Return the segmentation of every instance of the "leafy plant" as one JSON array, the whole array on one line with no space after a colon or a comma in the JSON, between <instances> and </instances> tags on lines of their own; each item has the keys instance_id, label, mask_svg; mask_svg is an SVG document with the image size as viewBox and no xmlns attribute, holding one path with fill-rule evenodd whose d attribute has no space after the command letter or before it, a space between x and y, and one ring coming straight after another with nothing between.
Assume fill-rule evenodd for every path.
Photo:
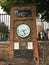
<instances>
[{"instance_id":1,"label":"leafy plant","mask_svg":"<svg viewBox=\"0 0 49 65\"><path fill-rule=\"evenodd\" d=\"M31 4L36 3L37 9L37 14L40 13L42 17L40 18L46 20L48 23L49 21L49 0L0 0L0 4L9 15L10 13L10 6L12 5L21 4L25 5L23 4Z\"/></svg>"},{"instance_id":2,"label":"leafy plant","mask_svg":"<svg viewBox=\"0 0 49 65\"><path fill-rule=\"evenodd\" d=\"M9 32L8 28L9 27L4 24L4 23L0 23L0 32L4 34L8 33Z\"/></svg>"}]
</instances>

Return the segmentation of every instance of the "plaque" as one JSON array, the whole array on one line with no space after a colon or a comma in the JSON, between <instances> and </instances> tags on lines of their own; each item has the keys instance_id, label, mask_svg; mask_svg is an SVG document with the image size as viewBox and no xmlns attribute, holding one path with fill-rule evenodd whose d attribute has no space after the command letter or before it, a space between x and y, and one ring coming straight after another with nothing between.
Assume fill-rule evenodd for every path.
<instances>
[{"instance_id":1,"label":"plaque","mask_svg":"<svg viewBox=\"0 0 49 65\"><path fill-rule=\"evenodd\" d=\"M14 50L14 58L27 58L25 59L29 58L33 58L33 50Z\"/></svg>"},{"instance_id":2,"label":"plaque","mask_svg":"<svg viewBox=\"0 0 49 65\"><path fill-rule=\"evenodd\" d=\"M20 42L20 47L26 47L27 45L27 43L26 42L22 42L21 44Z\"/></svg>"},{"instance_id":3,"label":"plaque","mask_svg":"<svg viewBox=\"0 0 49 65\"><path fill-rule=\"evenodd\" d=\"M19 17L21 17L32 16L32 11L30 10L17 10L16 12L15 10L15 15Z\"/></svg>"},{"instance_id":4,"label":"plaque","mask_svg":"<svg viewBox=\"0 0 49 65\"><path fill-rule=\"evenodd\" d=\"M19 42L14 42L14 49L19 49Z\"/></svg>"},{"instance_id":5,"label":"plaque","mask_svg":"<svg viewBox=\"0 0 49 65\"><path fill-rule=\"evenodd\" d=\"M33 42L29 42L27 43L28 49L33 49Z\"/></svg>"}]
</instances>

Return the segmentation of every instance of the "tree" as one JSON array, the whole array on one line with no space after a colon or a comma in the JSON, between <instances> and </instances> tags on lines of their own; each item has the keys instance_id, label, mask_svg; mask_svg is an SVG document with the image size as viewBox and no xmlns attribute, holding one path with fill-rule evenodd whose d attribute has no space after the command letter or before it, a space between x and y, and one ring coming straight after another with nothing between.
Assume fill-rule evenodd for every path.
<instances>
[{"instance_id":1,"label":"tree","mask_svg":"<svg viewBox=\"0 0 49 65\"><path fill-rule=\"evenodd\" d=\"M3 40L8 40L8 32L9 34L8 25L7 27L4 23L0 23L0 40L5 41Z\"/></svg>"},{"instance_id":2,"label":"tree","mask_svg":"<svg viewBox=\"0 0 49 65\"><path fill-rule=\"evenodd\" d=\"M11 5L22 4L31 4L29 3L33 4L31 3L36 3L37 9L37 15L39 12L42 16L41 19L43 19L47 21L48 23L49 21L49 0L0 0L0 3L1 5L8 14L10 14L10 7Z\"/></svg>"},{"instance_id":3,"label":"tree","mask_svg":"<svg viewBox=\"0 0 49 65\"><path fill-rule=\"evenodd\" d=\"M8 34L9 30L8 29L8 25L7 27L4 23L0 23L0 32L4 34L8 33L6 34Z\"/></svg>"}]
</instances>

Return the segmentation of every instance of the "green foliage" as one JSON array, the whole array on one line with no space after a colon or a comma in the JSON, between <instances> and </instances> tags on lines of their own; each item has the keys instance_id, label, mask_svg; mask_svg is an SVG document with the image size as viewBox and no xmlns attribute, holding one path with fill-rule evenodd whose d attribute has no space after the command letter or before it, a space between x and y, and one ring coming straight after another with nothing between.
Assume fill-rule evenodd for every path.
<instances>
[{"instance_id":1,"label":"green foliage","mask_svg":"<svg viewBox=\"0 0 49 65\"><path fill-rule=\"evenodd\" d=\"M8 14L10 14L10 7L11 5L22 4L29 4L36 3L37 9L37 13L41 13L42 17L40 18L46 20L49 22L49 0L0 0L0 3L1 5Z\"/></svg>"},{"instance_id":2,"label":"green foliage","mask_svg":"<svg viewBox=\"0 0 49 65\"><path fill-rule=\"evenodd\" d=\"M46 20L48 23L49 21L49 0L41 0L39 4L37 6L37 14L38 12L41 13L42 17L40 18Z\"/></svg>"},{"instance_id":3,"label":"green foliage","mask_svg":"<svg viewBox=\"0 0 49 65\"><path fill-rule=\"evenodd\" d=\"M0 23L0 32L4 34L9 32L8 28L9 27L4 24L5 23Z\"/></svg>"},{"instance_id":4,"label":"green foliage","mask_svg":"<svg viewBox=\"0 0 49 65\"><path fill-rule=\"evenodd\" d=\"M6 11L9 15L10 13L10 7L11 5L22 4L30 4L36 1L34 0L7 0L3 2L1 2L1 6L5 9L3 10Z\"/></svg>"}]
</instances>

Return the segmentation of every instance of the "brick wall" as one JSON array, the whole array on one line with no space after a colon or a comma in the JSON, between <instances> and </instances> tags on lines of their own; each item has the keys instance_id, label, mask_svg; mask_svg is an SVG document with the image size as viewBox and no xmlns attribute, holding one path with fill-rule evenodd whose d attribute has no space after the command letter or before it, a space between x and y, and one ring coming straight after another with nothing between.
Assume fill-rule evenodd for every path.
<instances>
[{"instance_id":1,"label":"brick wall","mask_svg":"<svg viewBox=\"0 0 49 65\"><path fill-rule=\"evenodd\" d=\"M2 41L4 42L0 42L0 59L5 59L3 58L7 59L8 58L8 54L9 50L8 51L9 46L9 42Z\"/></svg>"},{"instance_id":2,"label":"brick wall","mask_svg":"<svg viewBox=\"0 0 49 65\"><path fill-rule=\"evenodd\" d=\"M39 59L38 55L39 57L38 53L38 49L37 36L36 23L36 8L35 4L31 5L22 5L24 6L20 5L12 6L11 9L11 15L10 28L10 40L9 53L9 57L12 58L14 57L14 42L19 41L20 42L25 41L28 42L26 41L31 40L34 44L34 54L35 60L37 57L37 61L36 64L38 65L39 63ZM24 23L30 26L32 32L31 33L29 37L25 39L19 38L16 34L16 27L20 24L21 24ZM22 9L29 9L30 10L31 8L32 13L32 17L18 17L15 15L15 11L18 10L22 10L20 9L24 10Z\"/></svg>"}]
</instances>

